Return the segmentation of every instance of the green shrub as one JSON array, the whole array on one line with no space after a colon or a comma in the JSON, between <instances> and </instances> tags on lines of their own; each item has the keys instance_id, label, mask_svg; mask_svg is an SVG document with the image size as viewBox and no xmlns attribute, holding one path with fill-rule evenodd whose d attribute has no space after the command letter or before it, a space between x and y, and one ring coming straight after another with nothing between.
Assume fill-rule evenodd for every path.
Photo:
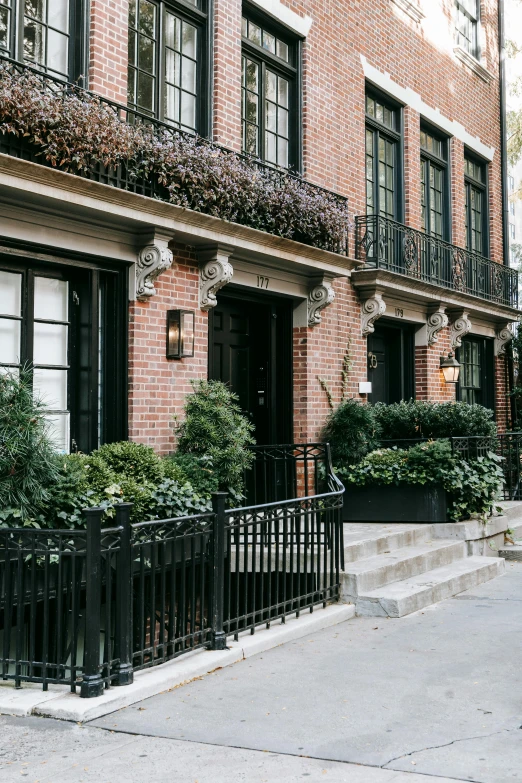
<instances>
[{"instance_id":1,"label":"green shrub","mask_svg":"<svg viewBox=\"0 0 522 783\"><path fill-rule=\"evenodd\" d=\"M238 500L243 496L244 484L244 471L251 466L254 456L249 447L255 442L252 436L254 428L240 408L237 395L233 394L222 382L199 380L192 383L194 391L187 398L185 406L185 419L177 430L179 453L184 454L192 454L210 460L205 464L217 479L217 487L221 490L230 492L234 499Z\"/></svg>"},{"instance_id":2,"label":"green shrub","mask_svg":"<svg viewBox=\"0 0 522 783\"><path fill-rule=\"evenodd\" d=\"M219 490L218 474L214 469L214 460L208 455L202 455L190 453L183 453L179 451L165 459L165 463L173 466L168 470L176 470L181 472L183 479L188 481L202 493L208 495ZM166 473L166 477L177 478L174 476L170 476Z\"/></svg>"},{"instance_id":3,"label":"green shrub","mask_svg":"<svg viewBox=\"0 0 522 783\"><path fill-rule=\"evenodd\" d=\"M373 409L370 405L361 403L353 399L346 399L329 416L323 431L324 439L330 443L334 464L343 465L358 461L378 445L378 441L380 434L380 428L374 417Z\"/></svg>"},{"instance_id":4,"label":"green shrub","mask_svg":"<svg viewBox=\"0 0 522 783\"><path fill-rule=\"evenodd\" d=\"M349 485L366 486L429 484L439 484L445 488L449 496L448 516L453 522L473 516L485 517L490 514L493 507L498 500L503 481L503 473L500 467L501 459L491 451L487 456L468 461L453 456L449 441L440 440L417 445L407 450L397 449L381 449L373 451L357 464L339 468L337 472L345 484L349 497Z\"/></svg>"},{"instance_id":5,"label":"green shrub","mask_svg":"<svg viewBox=\"0 0 522 783\"><path fill-rule=\"evenodd\" d=\"M162 460L151 447L130 441L124 441L102 445L95 453L97 458L103 461L111 471L118 475L122 475L134 479L139 482L144 481L155 483L159 482L163 477Z\"/></svg>"},{"instance_id":6,"label":"green shrub","mask_svg":"<svg viewBox=\"0 0 522 783\"><path fill-rule=\"evenodd\" d=\"M59 469L56 460L56 451L45 420L46 408L42 401L34 397L31 386L31 372L24 367L18 374L9 372L0 374L0 519L11 524L26 524L48 500L50 489L57 480Z\"/></svg>"},{"instance_id":7,"label":"green shrub","mask_svg":"<svg viewBox=\"0 0 522 783\"><path fill-rule=\"evenodd\" d=\"M381 433L381 439L444 438L459 436L495 436L496 427L493 417L493 411L479 405L472 405L462 402L435 403L409 400L389 405L378 403L373 406L373 413L377 426Z\"/></svg>"}]
</instances>

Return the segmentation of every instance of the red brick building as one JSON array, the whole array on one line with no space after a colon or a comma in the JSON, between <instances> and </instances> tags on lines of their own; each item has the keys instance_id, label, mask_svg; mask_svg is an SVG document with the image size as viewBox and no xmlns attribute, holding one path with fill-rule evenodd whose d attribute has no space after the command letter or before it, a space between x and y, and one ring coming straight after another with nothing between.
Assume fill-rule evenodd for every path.
<instances>
[{"instance_id":1,"label":"red brick building","mask_svg":"<svg viewBox=\"0 0 522 783\"><path fill-rule=\"evenodd\" d=\"M256 425L258 443L317 440L329 406L320 378L339 401L343 363L348 357L347 393L362 400L393 402L410 398L477 402L494 408L500 428L509 426L507 328L517 317L517 280L504 253L499 15L498 0L330 0L248 0L93 0L89 3L57 0L46 9L26 0L6 0L0 7L0 55L47 73L54 81L69 80L140 114L260 159L277 171L290 168L306 181L346 198L354 219L347 246L328 250L153 198L101 176L80 177L41 165L0 136L0 300L1 364L7 367L33 361L37 386L52 400L63 447L90 450L101 442L128 437L165 452L173 448L175 422L193 378L219 377L233 386ZM167 312L184 311L186 358L166 358ZM439 363L452 350L461 364L459 385L445 383Z\"/></svg>"}]
</instances>

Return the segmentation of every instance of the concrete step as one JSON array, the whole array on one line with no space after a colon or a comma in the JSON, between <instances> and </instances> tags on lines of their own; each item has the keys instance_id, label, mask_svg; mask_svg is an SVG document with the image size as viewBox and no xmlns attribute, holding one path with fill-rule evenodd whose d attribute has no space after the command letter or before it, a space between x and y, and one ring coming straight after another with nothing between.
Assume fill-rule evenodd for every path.
<instances>
[{"instance_id":1,"label":"concrete step","mask_svg":"<svg viewBox=\"0 0 522 783\"><path fill-rule=\"evenodd\" d=\"M461 559L419 575L395 582L358 596L356 600L356 613L361 616L389 617L398 618L424 608L489 580L504 572L506 563L499 557L474 556Z\"/></svg>"},{"instance_id":2,"label":"concrete step","mask_svg":"<svg viewBox=\"0 0 522 783\"><path fill-rule=\"evenodd\" d=\"M418 525L384 525L367 523L369 524L345 525L344 536L345 544L344 549L345 563L350 563L363 559L394 551L408 546L415 545L428 541L432 538L432 528L430 524ZM350 540L353 535L354 541ZM446 538L450 536L440 536Z\"/></svg>"},{"instance_id":3,"label":"concrete step","mask_svg":"<svg viewBox=\"0 0 522 783\"><path fill-rule=\"evenodd\" d=\"M376 589L382 586L424 573L438 567L446 565L466 556L466 545L464 541L436 539L397 549L391 552L345 564L345 570L341 576L341 590L342 600L353 601L360 595Z\"/></svg>"},{"instance_id":4,"label":"concrete step","mask_svg":"<svg viewBox=\"0 0 522 783\"><path fill-rule=\"evenodd\" d=\"M512 545L508 546L502 547L499 550L499 557L506 560L515 561L522 561L522 545Z\"/></svg>"}]
</instances>

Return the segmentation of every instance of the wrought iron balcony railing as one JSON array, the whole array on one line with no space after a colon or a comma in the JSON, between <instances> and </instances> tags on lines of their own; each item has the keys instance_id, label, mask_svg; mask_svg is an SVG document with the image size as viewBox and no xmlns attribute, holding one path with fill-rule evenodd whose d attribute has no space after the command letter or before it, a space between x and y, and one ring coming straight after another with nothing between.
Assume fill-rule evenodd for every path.
<instances>
[{"instance_id":1,"label":"wrought iron balcony railing","mask_svg":"<svg viewBox=\"0 0 522 783\"><path fill-rule=\"evenodd\" d=\"M356 258L366 262L367 267L386 270L462 293L469 294L493 302L518 308L518 272L473 252L464 249L392 220L376 215L356 216Z\"/></svg>"},{"instance_id":2,"label":"wrought iron balcony railing","mask_svg":"<svg viewBox=\"0 0 522 783\"><path fill-rule=\"evenodd\" d=\"M351 227L347 198L308 181L294 172L274 166L163 122L151 116L59 79L32 67L0 55L0 81L7 78L16 79L30 76L38 82L39 99L33 115L40 121L45 115L45 103L41 101L42 95L65 100L69 96L84 97L89 101L95 100L108 111L108 120L113 115L119 121L153 130L159 144L171 139L177 142L185 139L190 146L201 148L202 157L210 149L217 158L221 155L230 156L242 167L243 183L248 181L250 172L259 174L265 193L283 192L279 200L273 199L273 206L261 217L249 208L248 199L236 206L232 204L227 215L216 214L217 207L209 196L207 208L202 199L182 205L258 229L343 255L348 255L348 235ZM106 166L101 162L96 162L74 174L135 193L166 201L172 201L167 187L159 182L157 175L137 176L123 158L116 166ZM33 144L31 138L0 131L0 152L44 165L51 165L42 153L42 147ZM290 207L295 202L295 225L280 227L281 212ZM0 101L0 125L5 122ZM307 219L301 220L303 212L307 212Z\"/></svg>"}]
</instances>

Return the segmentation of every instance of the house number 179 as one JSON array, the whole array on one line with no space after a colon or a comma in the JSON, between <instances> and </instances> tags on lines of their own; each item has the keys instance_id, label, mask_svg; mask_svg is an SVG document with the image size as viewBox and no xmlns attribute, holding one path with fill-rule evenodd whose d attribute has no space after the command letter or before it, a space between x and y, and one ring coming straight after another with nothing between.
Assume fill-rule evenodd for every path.
<instances>
[{"instance_id":1,"label":"house number 179","mask_svg":"<svg viewBox=\"0 0 522 783\"><path fill-rule=\"evenodd\" d=\"M260 288L267 289L269 284L269 278L262 276L258 275L257 278L257 287Z\"/></svg>"}]
</instances>

